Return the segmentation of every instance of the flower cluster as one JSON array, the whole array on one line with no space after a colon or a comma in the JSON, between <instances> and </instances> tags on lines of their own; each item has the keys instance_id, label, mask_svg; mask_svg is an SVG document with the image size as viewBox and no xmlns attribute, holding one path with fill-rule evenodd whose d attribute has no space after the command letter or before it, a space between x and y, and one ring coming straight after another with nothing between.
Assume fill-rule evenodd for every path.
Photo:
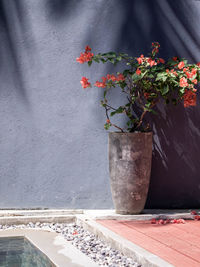
<instances>
[{"instance_id":1,"label":"flower cluster","mask_svg":"<svg viewBox=\"0 0 200 267\"><path fill-rule=\"evenodd\" d=\"M91 61L94 55L94 54L90 52L91 50L92 49L88 46L85 47L85 52L80 54L80 57L76 58L76 60L78 63L83 64L83 63Z\"/></svg>"},{"instance_id":2,"label":"flower cluster","mask_svg":"<svg viewBox=\"0 0 200 267\"><path fill-rule=\"evenodd\" d=\"M151 224L155 224L162 225L173 223L172 224L176 223L177 224L184 224L186 223L184 219L158 219L154 218L150 220ZM193 210L192 212L191 210L191 214L193 217L189 219L192 219L196 221L200 221L200 214L199 216L197 212Z\"/></svg>"},{"instance_id":3,"label":"flower cluster","mask_svg":"<svg viewBox=\"0 0 200 267\"><path fill-rule=\"evenodd\" d=\"M83 88L91 87L91 83L88 82L88 78L84 77L83 76L80 82Z\"/></svg>"},{"instance_id":4,"label":"flower cluster","mask_svg":"<svg viewBox=\"0 0 200 267\"><path fill-rule=\"evenodd\" d=\"M95 84L94 85L94 86L99 87L105 88L108 84L109 83L105 83L110 81L113 82L117 82L124 81L125 79L124 75L120 73L117 73L119 74L115 76L114 74L107 74L107 76L106 77L102 77L102 82L98 81L97 80Z\"/></svg>"},{"instance_id":5,"label":"flower cluster","mask_svg":"<svg viewBox=\"0 0 200 267\"><path fill-rule=\"evenodd\" d=\"M152 219L151 222L151 224L161 224L165 225L166 224L171 224L169 223L173 224L175 223L178 224L185 224L185 220L183 219Z\"/></svg>"},{"instance_id":6,"label":"flower cluster","mask_svg":"<svg viewBox=\"0 0 200 267\"><path fill-rule=\"evenodd\" d=\"M85 52L80 54L80 57L76 59L80 64L87 62L90 67L93 62L100 63L111 63L115 65L119 63L124 63L126 66L122 72L118 72L115 74L108 74L95 82L94 86L104 89L104 97L100 104L105 108L107 122L104 125L105 129L108 129L112 126L123 132L125 130L130 132L139 131L150 131L150 124L145 120L146 114L156 112L154 111L161 98L166 104L171 103L175 105L182 101L185 108L191 107L196 105L196 98L197 86L200 80L200 62L196 64L190 64L183 58L176 57L166 60L157 56L161 45L157 42L152 42L152 50L149 56L147 57L142 54L138 57L132 57L126 54L112 52L95 54L91 52L91 48L88 46L85 47ZM128 103L119 107L112 107L112 105L108 103L107 94L111 88L117 88L115 87L121 88L121 92L126 95ZM124 129L111 122L111 117L116 114L124 114L128 117L127 125L127 129ZM83 88L91 87L91 84L86 77L82 77L81 84Z\"/></svg>"}]
</instances>

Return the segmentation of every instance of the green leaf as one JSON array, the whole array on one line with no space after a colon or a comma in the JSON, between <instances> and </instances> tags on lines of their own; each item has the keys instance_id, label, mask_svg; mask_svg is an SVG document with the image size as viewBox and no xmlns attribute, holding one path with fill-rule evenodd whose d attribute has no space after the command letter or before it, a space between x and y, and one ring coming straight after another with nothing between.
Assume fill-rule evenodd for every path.
<instances>
[{"instance_id":1,"label":"green leaf","mask_svg":"<svg viewBox=\"0 0 200 267\"><path fill-rule=\"evenodd\" d=\"M122 57L121 56L117 56L116 59L117 61L121 61L122 59Z\"/></svg>"},{"instance_id":2,"label":"green leaf","mask_svg":"<svg viewBox=\"0 0 200 267\"><path fill-rule=\"evenodd\" d=\"M114 111L110 113L110 115L111 117L115 115L117 113Z\"/></svg>"},{"instance_id":3,"label":"green leaf","mask_svg":"<svg viewBox=\"0 0 200 267\"><path fill-rule=\"evenodd\" d=\"M123 74L126 78L128 74L132 74L130 72L130 70L125 70L124 69Z\"/></svg>"},{"instance_id":4,"label":"green leaf","mask_svg":"<svg viewBox=\"0 0 200 267\"><path fill-rule=\"evenodd\" d=\"M92 62L93 61L88 61L88 66L91 66Z\"/></svg>"},{"instance_id":5,"label":"green leaf","mask_svg":"<svg viewBox=\"0 0 200 267\"><path fill-rule=\"evenodd\" d=\"M156 79L156 81L162 80L161 81L165 82L167 79L168 78L167 73L161 72L162 73L158 73Z\"/></svg>"},{"instance_id":6,"label":"green leaf","mask_svg":"<svg viewBox=\"0 0 200 267\"><path fill-rule=\"evenodd\" d=\"M116 61L112 58L108 58L109 61L114 64L115 62Z\"/></svg>"},{"instance_id":7,"label":"green leaf","mask_svg":"<svg viewBox=\"0 0 200 267\"><path fill-rule=\"evenodd\" d=\"M98 63L100 62L98 58L93 58L94 61Z\"/></svg>"},{"instance_id":8,"label":"green leaf","mask_svg":"<svg viewBox=\"0 0 200 267\"><path fill-rule=\"evenodd\" d=\"M124 112L125 108L126 107L120 106L119 108L114 111L110 113L110 116L112 116L116 114L120 114Z\"/></svg>"},{"instance_id":9,"label":"green leaf","mask_svg":"<svg viewBox=\"0 0 200 267\"><path fill-rule=\"evenodd\" d=\"M104 126L105 129L108 130L109 130L109 129L111 125L110 123L105 123Z\"/></svg>"},{"instance_id":10,"label":"green leaf","mask_svg":"<svg viewBox=\"0 0 200 267\"><path fill-rule=\"evenodd\" d=\"M169 91L169 85L167 84L166 86L165 84L162 88L162 92L161 93L162 95L166 95Z\"/></svg>"}]
</instances>

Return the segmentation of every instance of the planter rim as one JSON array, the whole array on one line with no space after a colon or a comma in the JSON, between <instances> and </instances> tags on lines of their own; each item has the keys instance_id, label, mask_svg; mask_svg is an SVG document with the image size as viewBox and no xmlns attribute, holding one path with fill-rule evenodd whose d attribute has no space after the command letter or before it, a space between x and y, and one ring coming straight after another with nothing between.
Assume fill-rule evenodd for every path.
<instances>
[{"instance_id":1,"label":"planter rim","mask_svg":"<svg viewBox=\"0 0 200 267\"><path fill-rule=\"evenodd\" d=\"M151 131L149 132L109 132L109 135L114 135L112 134L121 135L151 135L154 133Z\"/></svg>"}]
</instances>

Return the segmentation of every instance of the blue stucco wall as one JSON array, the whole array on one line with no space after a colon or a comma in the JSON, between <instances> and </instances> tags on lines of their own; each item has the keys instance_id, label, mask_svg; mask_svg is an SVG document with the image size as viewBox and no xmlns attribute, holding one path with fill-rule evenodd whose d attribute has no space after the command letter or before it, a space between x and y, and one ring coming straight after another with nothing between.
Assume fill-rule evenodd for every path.
<instances>
[{"instance_id":1,"label":"blue stucco wall","mask_svg":"<svg viewBox=\"0 0 200 267\"><path fill-rule=\"evenodd\" d=\"M105 118L104 111L99 104L102 94L101 90L94 88L84 91L80 85L80 77L85 76L100 77L113 68L97 65L91 69L77 63L75 59L88 43L96 52L113 50L127 52L137 56L148 51L152 41L160 41L162 48L161 53L163 57L176 55L187 57L192 61L200 61L199 49L200 39L199 29L200 21L200 2L192 0L77 0L1 0L0 5L0 168L0 208L111 208L112 204L109 185L107 150L107 133L103 128ZM153 118L154 130L154 152L151 183L147 207L194 207L200 205L200 183L199 179L200 167L199 151L200 141L200 107L185 111L181 105L176 110L159 108L160 117ZM114 103L120 102L118 95L114 94Z\"/></svg>"}]
</instances>

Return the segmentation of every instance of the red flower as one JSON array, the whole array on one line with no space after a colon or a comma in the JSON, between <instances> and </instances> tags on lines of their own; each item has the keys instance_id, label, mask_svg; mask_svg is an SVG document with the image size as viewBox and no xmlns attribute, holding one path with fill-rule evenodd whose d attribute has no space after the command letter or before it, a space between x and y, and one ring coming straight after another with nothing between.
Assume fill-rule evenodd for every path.
<instances>
[{"instance_id":1,"label":"red flower","mask_svg":"<svg viewBox=\"0 0 200 267\"><path fill-rule=\"evenodd\" d=\"M196 106L196 95L193 91L189 90L185 90L185 92L183 96L184 103L184 107Z\"/></svg>"},{"instance_id":2,"label":"red flower","mask_svg":"<svg viewBox=\"0 0 200 267\"><path fill-rule=\"evenodd\" d=\"M183 68L183 72L186 72L190 69L187 68Z\"/></svg>"},{"instance_id":3,"label":"red flower","mask_svg":"<svg viewBox=\"0 0 200 267\"><path fill-rule=\"evenodd\" d=\"M124 75L120 73L119 75L118 73L117 80L118 81L124 81L125 79Z\"/></svg>"},{"instance_id":4,"label":"red flower","mask_svg":"<svg viewBox=\"0 0 200 267\"><path fill-rule=\"evenodd\" d=\"M85 61L85 57L83 53L81 53L79 58L75 58L77 59L75 60L81 64L83 64Z\"/></svg>"},{"instance_id":5,"label":"red flower","mask_svg":"<svg viewBox=\"0 0 200 267\"><path fill-rule=\"evenodd\" d=\"M178 75L176 71L175 72L173 68L171 71L171 73L176 76Z\"/></svg>"},{"instance_id":6,"label":"red flower","mask_svg":"<svg viewBox=\"0 0 200 267\"><path fill-rule=\"evenodd\" d=\"M96 81L95 85L94 83L94 86L104 88L106 87L106 82L107 78L106 77L102 77L102 80L103 82Z\"/></svg>"},{"instance_id":7,"label":"red flower","mask_svg":"<svg viewBox=\"0 0 200 267\"><path fill-rule=\"evenodd\" d=\"M178 68L181 69L185 66L185 64L182 60L178 65Z\"/></svg>"},{"instance_id":8,"label":"red flower","mask_svg":"<svg viewBox=\"0 0 200 267\"><path fill-rule=\"evenodd\" d=\"M102 77L103 84L104 83L105 83L107 79L106 77Z\"/></svg>"},{"instance_id":9,"label":"red flower","mask_svg":"<svg viewBox=\"0 0 200 267\"><path fill-rule=\"evenodd\" d=\"M151 221L151 224L156 224L157 222L155 218L154 217Z\"/></svg>"},{"instance_id":10,"label":"red flower","mask_svg":"<svg viewBox=\"0 0 200 267\"><path fill-rule=\"evenodd\" d=\"M176 223L181 224L185 224L185 220L183 219L178 219L177 218Z\"/></svg>"},{"instance_id":11,"label":"red flower","mask_svg":"<svg viewBox=\"0 0 200 267\"><path fill-rule=\"evenodd\" d=\"M102 82L96 81L96 84L95 82L94 86L99 87L105 88L106 86L106 84Z\"/></svg>"},{"instance_id":12,"label":"red flower","mask_svg":"<svg viewBox=\"0 0 200 267\"><path fill-rule=\"evenodd\" d=\"M175 57L171 58L175 61L177 61L177 57Z\"/></svg>"},{"instance_id":13,"label":"red flower","mask_svg":"<svg viewBox=\"0 0 200 267\"><path fill-rule=\"evenodd\" d=\"M169 73L169 69L166 69L166 72Z\"/></svg>"},{"instance_id":14,"label":"red flower","mask_svg":"<svg viewBox=\"0 0 200 267\"><path fill-rule=\"evenodd\" d=\"M196 220L200 220L200 216L199 215L195 215L194 218Z\"/></svg>"},{"instance_id":15,"label":"red flower","mask_svg":"<svg viewBox=\"0 0 200 267\"><path fill-rule=\"evenodd\" d=\"M89 83L87 78L86 77L82 77L81 81L80 82L83 88L91 87L91 83Z\"/></svg>"},{"instance_id":16,"label":"red flower","mask_svg":"<svg viewBox=\"0 0 200 267\"><path fill-rule=\"evenodd\" d=\"M198 84L197 79L195 79L191 81L193 82L191 83L197 84L197 82Z\"/></svg>"},{"instance_id":17,"label":"red flower","mask_svg":"<svg viewBox=\"0 0 200 267\"><path fill-rule=\"evenodd\" d=\"M141 70L138 68L137 67L136 74L139 75L141 74Z\"/></svg>"},{"instance_id":18,"label":"red flower","mask_svg":"<svg viewBox=\"0 0 200 267\"><path fill-rule=\"evenodd\" d=\"M196 65L199 67L200 67L200 63L199 61Z\"/></svg>"},{"instance_id":19,"label":"red flower","mask_svg":"<svg viewBox=\"0 0 200 267\"><path fill-rule=\"evenodd\" d=\"M141 55L141 56L137 58L138 64L142 64L143 62L144 55Z\"/></svg>"},{"instance_id":20,"label":"red flower","mask_svg":"<svg viewBox=\"0 0 200 267\"><path fill-rule=\"evenodd\" d=\"M91 51L91 48L87 45L85 48L85 52Z\"/></svg>"},{"instance_id":21,"label":"red flower","mask_svg":"<svg viewBox=\"0 0 200 267\"><path fill-rule=\"evenodd\" d=\"M192 212L191 210L191 215L197 215L197 212L193 210Z\"/></svg>"},{"instance_id":22,"label":"red flower","mask_svg":"<svg viewBox=\"0 0 200 267\"><path fill-rule=\"evenodd\" d=\"M80 57L76 58L76 61L80 63L81 64L83 64L85 62L91 61L93 56L95 55L89 51L91 51L91 48L88 46L85 47L85 52L80 54Z\"/></svg>"},{"instance_id":23,"label":"red flower","mask_svg":"<svg viewBox=\"0 0 200 267\"><path fill-rule=\"evenodd\" d=\"M107 79L109 80L116 81L117 79L114 74L110 75L111 74L107 74Z\"/></svg>"},{"instance_id":24,"label":"red flower","mask_svg":"<svg viewBox=\"0 0 200 267\"><path fill-rule=\"evenodd\" d=\"M109 125L110 122L109 118L108 120L107 118L106 123L108 123Z\"/></svg>"},{"instance_id":25,"label":"red flower","mask_svg":"<svg viewBox=\"0 0 200 267\"><path fill-rule=\"evenodd\" d=\"M150 57L148 60L148 64L149 63L151 67L155 65L157 65L156 61L151 59Z\"/></svg>"},{"instance_id":26,"label":"red flower","mask_svg":"<svg viewBox=\"0 0 200 267\"><path fill-rule=\"evenodd\" d=\"M192 76L196 75L197 71L197 69L193 68L192 69L191 73L194 75Z\"/></svg>"},{"instance_id":27,"label":"red flower","mask_svg":"<svg viewBox=\"0 0 200 267\"><path fill-rule=\"evenodd\" d=\"M158 63L160 63L164 64L165 62L165 60L161 58L159 58Z\"/></svg>"},{"instance_id":28,"label":"red flower","mask_svg":"<svg viewBox=\"0 0 200 267\"><path fill-rule=\"evenodd\" d=\"M180 84L179 82L180 87L187 87L188 85L187 79L184 77L183 76L180 80Z\"/></svg>"}]
</instances>

